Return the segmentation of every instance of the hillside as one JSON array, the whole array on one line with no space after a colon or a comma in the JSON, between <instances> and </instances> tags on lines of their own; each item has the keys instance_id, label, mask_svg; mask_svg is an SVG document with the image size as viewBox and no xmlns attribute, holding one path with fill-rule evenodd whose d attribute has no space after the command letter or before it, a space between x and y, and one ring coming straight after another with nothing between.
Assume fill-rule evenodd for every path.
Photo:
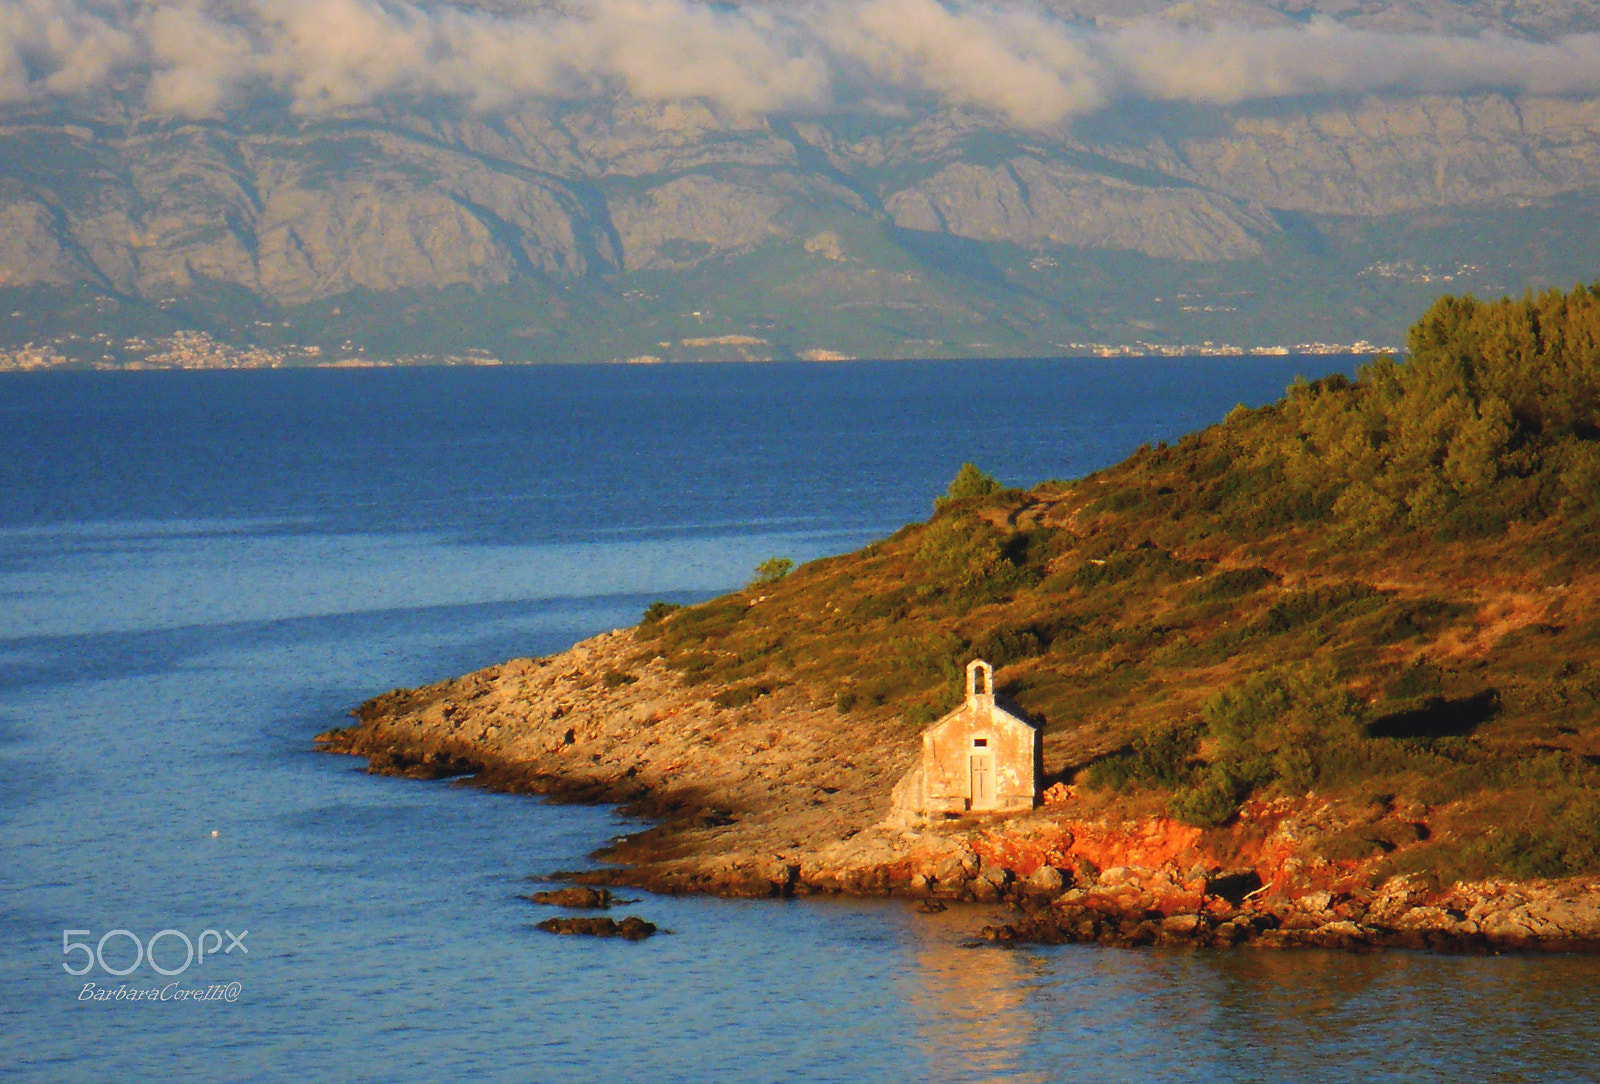
<instances>
[{"instance_id":1,"label":"hillside","mask_svg":"<svg viewBox=\"0 0 1600 1084\"><path fill-rule=\"evenodd\" d=\"M653 646L688 681L728 682L733 700L792 683L835 690L840 716L896 712L912 733L958 702L961 667L975 654L997 664L997 687L1046 724L1046 770L1122 802L1149 802L1201 827L1227 824L1248 796L1320 794L1385 813L1376 823L1316 844L1330 858L1396 852L1396 868L1430 868L1446 875L1558 876L1600 866L1600 593L1600 291L1581 289L1519 303L1442 300L1412 329L1408 362L1379 358L1353 384L1338 376L1293 386L1283 400L1258 410L1237 409L1221 424L1078 481L945 499L932 517L858 553L812 563L780 582L684 611L645 628ZM1426 842L1387 810L1436 809ZM953 484L953 494L988 488L971 470Z\"/></svg>"},{"instance_id":2,"label":"hillside","mask_svg":"<svg viewBox=\"0 0 1600 1084\"><path fill-rule=\"evenodd\" d=\"M1292 386L1285 397L1081 479L1006 491L969 464L930 517L862 550L793 569L771 561L747 590L684 609L657 603L640 623L549 659L520 661L426 689L396 691L362 706L359 726L322 736L325 748L369 756L374 770L429 776L476 772L481 783L580 798L629 801L666 822L606 852L633 866L601 877L670 890L775 891L998 891L1051 866L1093 892L1102 866L1161 869L1172 904L1145 883L1114 938L1130 938L1142 911L1207 908L1222 875L1254 878L1273 923L1320 891L1317 922L1335 924L1330 897L1379 907L1373 892L1386 885L1429 914L1465 915L1503 880L1586 878L1600 865L1600 288L1508 301L1443 298L1411 329L1409 359L1376 358L1354 382L1338 376ZM1032 815L908 829L887 819L890 786L912 761L922 728L958 702L962 667L975 655L996 664L996 686L1042 724L1051 801ZM1059 917L1023 936L1072 937ZM1447 925L1449 937L1488 936L1488 927Z\"/></svg>"}]
</instances>

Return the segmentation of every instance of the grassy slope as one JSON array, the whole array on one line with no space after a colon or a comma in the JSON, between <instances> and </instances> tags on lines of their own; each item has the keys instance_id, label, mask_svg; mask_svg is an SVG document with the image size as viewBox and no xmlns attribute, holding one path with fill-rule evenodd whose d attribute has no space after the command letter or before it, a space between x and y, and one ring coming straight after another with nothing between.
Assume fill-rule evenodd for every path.
<instances>
[{"instance_id":1,"label":"grassy slope","mask_svg":"<svg viewBox=\"0 0 1600 1084\"><path fill-rule=\"evenodd\" d=\"M1379 359L1355 385L1336 377L1294 387L1276 405L1233 412L1223 423L1076 481L944 500L933 517L853 554L812 562L784 579L665 616L647 615L645 630L685 682L733 683L718 697L737 704L790 682L833 691L843 727L861 713L897 714L911 734L957 702L962 664L979 654L999 666L997 685L1045 724L1047 771L1088 784L1106 806L1131 812L1162 806L1193 824L1225 825L1245 797L1315 793L1347 808L1346 828L1310 845L1332 859L1390 854L1393 867L1458 876L1556 876L1600 867L1600 488L1600 292L1584 291L1493 305L1444 299L1413 330L1408 364ZM952 491L985 489L968 475Z\"/></svg>"}]
</instances>

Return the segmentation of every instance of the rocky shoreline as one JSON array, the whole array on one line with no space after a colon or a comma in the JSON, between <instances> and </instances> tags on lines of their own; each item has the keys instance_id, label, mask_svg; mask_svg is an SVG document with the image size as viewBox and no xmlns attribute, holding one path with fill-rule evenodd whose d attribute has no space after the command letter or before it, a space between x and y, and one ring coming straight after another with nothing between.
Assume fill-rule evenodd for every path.
<instances>
[{"instance_id":1,"label":"rocky shoreline","mask_svg":"<svg viewBox=\"0 0 1600 1084\"><path fill-rule=\"evenodd\" d=\"M1447 893L1432 892L1408 878L1395 878L1376 891L1356 893L1317 892L1266 901L1259 906L1230 906L1224 897L1207 897L1196 907L1168 911L1144 907L1141 899L1108 899L1092 890L1071 890L1044 906L1022 906L1023 915L1014 922L983 927L982 937L1002 944L1092 942L1128 947L1152 944L1206 947L1313 948L1354 950L1392 948L1454 952L1551 951L1594 953L1600 950L1596 929L1594 886L1459 886Z\"/></svg>"},{"instance_id":2,"label":"rocky shoreline","mask_svg":"<svg viewBox=\"0 0 1600 1084\"><path fill-rule=\"evenodd\" d=\"M1405 948L1463 952L1600 950L1600 879L1442 885L1422 876L1384 876L1374 861L1333 862L1309 855L1304 841L1348 814L1314 798L1250 803L1230 827L1204 832L1159 814L1098 805L1063 785L1052 790L1053 802L1019 817L961 817L930 826L905 826L888 820L890 790L917 753L918 736L892 717L838 713L826 691L784 686L735 707L718 702L716 685L686 686L632 631L619 629L542 660L516 660L435 685L376 696L353 711L357 724L318 736L319 749L366 757L369 771L418 778L463 777L475 785L575 802L611 802L658 823L595 853L607 866L563 876L576 884L749 897L844 894L1012 904L1016 918L978 931L988 941L1350 949ZM1378 808L1363 815L1376 824L1409 825L1421 838L1428 810Z\"/></svg>"}]
</instances>

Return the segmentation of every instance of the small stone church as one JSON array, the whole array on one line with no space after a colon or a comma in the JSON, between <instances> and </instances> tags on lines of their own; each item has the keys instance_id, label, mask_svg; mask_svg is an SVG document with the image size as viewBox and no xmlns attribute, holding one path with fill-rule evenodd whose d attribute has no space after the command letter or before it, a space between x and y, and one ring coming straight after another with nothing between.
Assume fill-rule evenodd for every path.
<instances>
[{"instance_id":1,"label":"small stone church","mask_svg":"<svg viewBox=\"0 0 1600 1084\"><path fill-rule=\"evenodd\" d=\"M1039 779L1042 775L1042 733L1030 722L995 701L992 666L976 658L966 666L966 702L929 727L922 735L922 756L893 789L891 820L908 824L960 813L1028 810L1037 804Z\"/></svg>"}]
</instances>

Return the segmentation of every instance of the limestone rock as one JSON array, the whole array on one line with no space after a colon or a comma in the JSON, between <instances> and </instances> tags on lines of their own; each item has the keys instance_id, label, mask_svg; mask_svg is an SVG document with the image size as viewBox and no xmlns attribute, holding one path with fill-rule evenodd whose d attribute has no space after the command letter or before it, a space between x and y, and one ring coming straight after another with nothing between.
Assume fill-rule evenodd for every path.
<instances>
[{"instance_id":1,"label":"limestone rock","mask_svg":"<svg viewBox=\"0 0 1600 1084\"><path fill-rule=\"evenodd\" d=\"M621 239L625 265L629 270L686 268L711 255L747 251L784 232L777 218L786 201L769 189L727 183L702 174L672 180L640 197L621 198L613 207L612 218Z\"/></svg>"},{"instance_id":2,"label":"limestone rock","mask_svg":"<svg viewBox=\"0 0 1600 1084\"><path fill-rule=\"evenodd\" d=\"M1263 252L1259 236L1277 232L1276 222L1263 210L1242 209L1232 201L1191 187L1178 185L1143 185L1029 157L1017 157L995 168L968 163L953 164L918 185L890 195L883 204L900 227L986 241L1002 241L1025 246L1063 245L1136 251L1160 259L1215 261L1251 257Z\"/></svg>"},{"instance_id":3,"label":"limestone rock","mask_svg":"<svg viewBox=\"0 0 1600 1084\"><path fill-rule=\"evenodd\" d=\"M68 253L71 241L63 226L43 203L24 194L15 201L0 205L0 288L35 284L64 285L96 276L94 268Z\"/></svg>"},{"instance_id":4,"label":"limestone rock","mask_svg":"<svg viewBox=\"0 0 1600 1084\"><path fill-rule=\"evenodd\" d=\"M979 871L979 879L994 886L998 889L1002 889L1011 882L1013 876L1010 870L1002 866L991 864L984 864Z\"/></svg>"},{"instance_id":5,"label":"limestone rock","mask_svg":"<svg viewBox=\"0 0 1600 1084\"><path fill-rule=\"evenodd\" d=\"M1050 866L1042 866L1028 877L1025 883L1026 890L1033 893L1048 895L1059 895L1066 881L1060 870Z\"/></svg>"},{"instance_id":6,"label":"limestone rock","mask_svg":"<svg viewBox=\"0 0 1600 1084\"><path fill-rule=\"evenodd\" d=\"M1161 933L1164 938L1177 938L1181 939L1191 937L1204 926L1204 921L1201 916L1193 914L1178 914L1163 919L1160 924Z\"/></svg>"}]
</instances>

